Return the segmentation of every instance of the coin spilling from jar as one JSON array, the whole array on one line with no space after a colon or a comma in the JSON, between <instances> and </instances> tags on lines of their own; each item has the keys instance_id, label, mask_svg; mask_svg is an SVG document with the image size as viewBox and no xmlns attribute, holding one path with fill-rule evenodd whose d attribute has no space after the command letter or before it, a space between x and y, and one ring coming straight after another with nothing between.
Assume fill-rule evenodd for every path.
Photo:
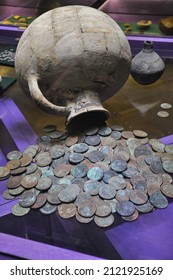
<instances>
[{"instance_id":1,"label":"coin spilling from jar","mask_svg":"<svg viewBox=\"0 0 173 280\"><path fill-rule=\"evenodd\" d=\"M43 135L39 136L36 143L27 147L24 151L15 150L8 153L6 166L0 166L0 180L6 180L7 189L3 192L3 197L8 200L19 198L17 202L12 208L12 213L17 216L22 216L27 214L31 211L39 211L46 216L55 213L60 218L67 219L74 218L81 223L89 223L93 221L97 226L104 228L113 225L116 219L116 215L120 215L124 221L135 221L140 215L138 214L151 212L157 208L162 209L168 207L168 198L173 198L173 185L172 181L173 167L173 144L165 145L159 140L155 139L149 139L147 132L137 129L133 131L126 131L121 125L113 125L109 126L105 123L99 126L90 127L74 133L59 131L55 125L49 125L43 128Z\"/></svg>"}]
</instances>

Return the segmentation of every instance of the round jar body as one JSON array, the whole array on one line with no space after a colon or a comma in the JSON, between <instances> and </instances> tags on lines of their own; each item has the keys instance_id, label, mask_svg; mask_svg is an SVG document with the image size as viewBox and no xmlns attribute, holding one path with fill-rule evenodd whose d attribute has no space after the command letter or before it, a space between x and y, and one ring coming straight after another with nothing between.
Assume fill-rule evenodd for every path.
<instances>
[{"instance_id":1,"label":"round jar body","mask_svg":"<svg viewBox=\"0 0 173 280\"><path fill-rule=\"evenodd\" d=\"M24 32L19 42L16 53L15 67L18 81L20 85L25 92L30 94L40 107L46 111L61 114L70 115L72 106L77 106L73 113L77 113L77 107L81 106L82 95L84 96L83 103L83 109L89 103L93 104L93 101L89 102L90 96L94 94L95 105L113 96L124 84L129 76L131 65L131 52L129 44L124 34L118 25L108 16L102 12L92 8L83 6L67 6L54 9L45 13L32 22L30 26Z\"/></svg>"}]
</instances>

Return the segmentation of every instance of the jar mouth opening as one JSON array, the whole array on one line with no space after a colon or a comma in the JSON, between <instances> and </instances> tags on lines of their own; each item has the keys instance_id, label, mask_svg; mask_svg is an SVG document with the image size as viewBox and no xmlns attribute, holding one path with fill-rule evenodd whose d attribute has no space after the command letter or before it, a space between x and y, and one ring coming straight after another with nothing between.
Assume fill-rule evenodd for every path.
<instances>
[{"instance_id":1,"label":"jar mouth opening","mask_svg":"<svg viewBox=\"0 0 173 280\"><path fill-rule=\"evenodd\" d=\"M109 117L109 112L106 110L93 110L95 111L90 111L82 113L79 114L75 116L68 120L67 119L66 125L67 129L71 131L82 130L85 128L87 128L93 126L99 126L105 122Z\"/></svg>"}]
</instances>

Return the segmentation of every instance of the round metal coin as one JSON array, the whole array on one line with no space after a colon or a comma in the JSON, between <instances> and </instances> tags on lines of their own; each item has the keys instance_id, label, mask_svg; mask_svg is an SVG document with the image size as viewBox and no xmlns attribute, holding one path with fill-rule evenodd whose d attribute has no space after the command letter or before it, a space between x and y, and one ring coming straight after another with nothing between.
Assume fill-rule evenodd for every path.
<instances>
[{"instance_id":1,"label":"round metal coin","mask_svg":"<svg viewBox=\"0 0 173 280\"><path fill-rule=\"evenodd\" d=\"M132 221L136 220L139 216L139 213L136 208L135 211L132 215L128 216L122 216L122 219L126 221Z\"/></svg>"},{"instance_id":2,"label":"round metal coin","mask_svg":"<svg viewBox=\"0 0 173 280\"><path fill-rule=\"evenodd\" d=\"M163 194L168 197L173 198L173 185L171 184L163 184L165 185L161 185L160 189Z\"/></svg>"},{"instance_id":3,"label":"round metal coin","mask_svg":"<svg viewBox=\"0 0 173 280\"><path fill-rule=\"evenodd\" d=\"M22 157L22 153L20 151L16 150L12 151L7 154L7 159L9 160L20 159Z\"/></svg>"},{"instance_id":4,"label":"round metal coin","mask_svg":"<svg viewBox=\"0 0 173 280\"><path fill-rule=\"evenodd\" d=\"M23 176L21 180L21 184L24 188L29 189L35 187L37 185L38 181L37 177L33 175L25 175L27 176Z\"/></svg>"},{"instance_id":5,"label":"round metal coin","mask_svg":"<svg viewBox=\"0 0 173 280\"><path fill-rule=\"evenodd\" d=\"M162 118L165 118L169 116L169 113L165 111L161 111L157 112L157 115Z\"/></svg>"},{"instance_id":6,"label":"round metal coin","mask_svg":"<svg viewBox=\"0 0 173 280\"><path fill-rule=\"evenodd\" d=\"M13 205L12 210L12 214L16 216L23 216L29 213L30 209L28 206L28 208L24 208L19 205L19 203L15 203L17 204Z\"/></svg>"},{"instance_id":7,"label":"round metal coin","mask_svg":"<svg viewBox=\"0 0 173 280\"><path fill-rule=\"evenodd\" d=\"M41 191L42 191L46 190L50 188L52 184L52 182L51 178L47 177L41 177L38 181L37 185L35 186L36 188L37 189Z\"/></svg>"},{"instance_id":8,"label":"round metal coin","mask_svg":"<svg viewBox=\"0 0 173 280\"><path fill-rule=\"evenodd\" d=\"M88 179L92 180L96 180L97 181L101 180L104 174L102 169L98 167L93 167L88 170L87 175Z\"/></svg>"},{"instance_id":9,"label":"round metal coin","mask_svg":"<svg viewBox=\"0 0 173 280\"><path fill-rule=\"evenodd\" d=\"M168 205L168 201L166 197L160 192L162 191L157 191L152 194L151 195L149 199L150 199L150 201L155 207L159 208L163 209L161 208L166 208Z\"/></svg>"},{"instance_id":10,"label":"round metal coin","mask_svg":"<svg viewBox=\"0 0 173 280\"><path fill-rule=\"evenodd\" d=\"M97 203L96 208L96 212L95 214L100 217L105 217L111 214L112 213L112 209L110 204L108 202L105 201Z\"/></svg>"},{"instance_id":11,"label":"round metal coin","mask_svg":"<svg viewBox=\"0 0 173 280\"><path fill-rule=\"evenodd\" d=\"M7 181L6 183L7 187L11 189L16 188L20 185L22 177L23 176L11 176Z\"/></svg>"},{"instance_id":12,"label":"round metal coin","mask_svg":"<svg viewBox=\"0 0 173 280\"><path fill-rule=\"evenodd\" d=\"M46 202L43 207L39 208L39 211L43 214L44 214L48 215L53 213L57 210L57 206L55 205L53 205L48 202Z\"/></svg>"},{"instance_id":13,"label":"round metal coin","mask_svg":"<svg viewBox=\"0 0 173 280\"><path fill-rule=\"evenodd\" d=\"M127 166L127 162L125 160L121 159L116 159L118 160L114 160L111 164L111 169L115 171L116 172L122 172L126 170Z\"/></svg>"},{"instance_id":14,"label":"round metal coin","mask_svg":"<svg viewBox=\"0 0 173 280\"><path fill-rule=\"evenodd\" d=\"M88 218L92 217L95 213L96 211L96 207L94 203L90 202L89 203L88 201L84 203L79 205L78 209L78 213L82 216Z\"/></svg>"},{"instance_id":15,"label":"round metal coin","mask_svg":"<svg viewBox=\"0 0 173 280\"><path fill-rule=\"evenodd\" d=\"M75 166L71 169L71 174L76 178L82 178L86 176L88 171L88 169L86 165L81 163L82 164L79 164Z\"/></svg>"},{"instance_id":16,"label":"round metal coin","mask_svg":"<svg viewBox=\"0 0 173 280\"><path fill-rule=\"evenodd\" d=\"M94 221L96 224L98 226L103 228L111 226L114 222L114 217L112 214L106 217L100 217L96 216L94 217Z\"/></svg>"},{"instance_id":17,"label":"round metal coin","mask_svg":"<svg viewBox=\"0 0 173 280\"><path fill-rule=\"evenodd\" d=\"M134 203L137 204L143 204L147 202L148 198L147 194L143 191L138 189L134 189L136 190L132 190L129 195L130 200Z\"/></svg>"},{"instance_id":18,"label":"round metal coin","mask_svg":"<svg viewBox=\"0 0 173 280\"><path fill-rule=\"evenodd\" d=\"M35 203L31 206L32 209L36 209L40 208L45 204L47 199L46 194L42 193L39 193L36 198L36 199Z\"/></svg>"},{"instance_id":19,"label":"round metal coin","mask_svg":"<svg viewBox=\"0 0 173 280\"><path fill-rule=\"evenodd\" d=\"M159 106L164 109L168 109L172 108L172 105L169 103L163 103Z\"/></svg>"},{"instance_id":20,"label":"round metal coin","mask_svg":"<svg viewBox=\"0 0 173 280\"><path fill-rule=\"evenodd\" d=\"M33 205L36 201L36 196L34 192L32 191L34 190L26 190L28 191L24 191L19 197L19 202L20 206L25 207L29 207Z\"/></svg>"},{"instance_id":21,"label":"round metal coin","mask_svg":"<svg viewBox=\"0 0 173 280\"><path fill-rule=\"evenodd\" d=\"M128 216L132 215L135 211L135 207L133 203L129 201L121 201L123 202L118 202L116 207L117 213L121 215L122 216Z\"/></svg>"},{"instance_id":22,"label":"round metal coin","mask_svg":"<svg viewBox=\"0 0 173 280\"><path fill-rule=\"evenodd\" d=\"M61 218L68 219L76 215L76 207L73 203L69 203L67 204L63 204L59 205L57 209L58 209L58 213Z\"/></svg>"},{"instance_id":23,"label":"round metal coin","mask_svg":"<svg viewBox=\"0 0 173 280\"><path fill-rule=\"evenodd\" d=\"M99 188L99 196L104 199L111 199L115 198L116 192L115 188L113 186L105 184L101 184L101 186Z\"/></svg>"}]
</instances>

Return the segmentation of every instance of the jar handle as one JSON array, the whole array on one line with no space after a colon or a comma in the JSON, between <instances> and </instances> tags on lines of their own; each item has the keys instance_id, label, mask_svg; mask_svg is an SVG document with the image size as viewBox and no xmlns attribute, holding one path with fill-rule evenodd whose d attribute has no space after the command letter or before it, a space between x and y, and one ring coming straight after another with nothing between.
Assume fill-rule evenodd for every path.
<instances>
[{"instance_id":1,"label":"jar handle","mask_svg":"<svg viewBox=\"0 0 173 280\"><path fill-rule=\"evenodd\" d=\"M40 89L38 83L38 78L34 75L30 75L28 78L28 85L30 93L32 98L37 104L40 107L46 111L51 113L55 113L58 115L67 115L71 112L70 111L68 107L55 105L53 104L45 98Z\"/></svg>"}]
</instances>

